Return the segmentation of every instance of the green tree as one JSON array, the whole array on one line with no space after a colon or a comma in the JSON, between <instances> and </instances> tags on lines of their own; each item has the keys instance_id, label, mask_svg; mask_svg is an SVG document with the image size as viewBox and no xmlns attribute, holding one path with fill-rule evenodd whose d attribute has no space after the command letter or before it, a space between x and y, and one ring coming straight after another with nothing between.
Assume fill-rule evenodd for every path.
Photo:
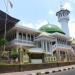
<instances>
[{"instance_id":1,"label":"green tree","mask_svg":"<svg viewBox=\"0 0 75 75\"><path fill-rule=\"evenodd\" d=\"M1 50L1 57L6 58L8 57L8 51ZM2 38L0 38L0 47L3 46L7 43L7 40L6 40ZM0 49L1 49L2 48L0 48Z\"/></svg>"},{"instance_id":2,"label":"green tree","mask_svg":"<svg viewBox=\"0 0 75 75\"><path fill-rule=\"evenodd\" d=\"M13 60L15 61L15 59L19 57L19 51L18 53L16 49L15 49L11 51L11 55L10 55Z\"/></svg>"},{"instance_id":3,"label":"green tree","mask_svg":"<svg viewBox=\"0 0 75 75\"><path fill-rule=\"evenodd\" d=\"M5 45L7 42L8 41L4 39L0 39L0 46Z\"/></svg>"}]
</instances>

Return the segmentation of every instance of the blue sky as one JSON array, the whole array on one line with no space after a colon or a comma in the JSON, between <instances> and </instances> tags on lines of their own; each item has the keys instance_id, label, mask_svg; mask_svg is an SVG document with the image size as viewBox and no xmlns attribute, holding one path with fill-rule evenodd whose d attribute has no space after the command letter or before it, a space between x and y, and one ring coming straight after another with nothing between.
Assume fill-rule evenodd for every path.
<instances>
[{"instance_id":1,"label":"blue sky","mask_svg":"<svg viewBox=\"0 0 75 75\"><path fill-rule=\"evenodd\" d=\"M13 4L13 8L11 9L9 5L8 8L8 13L12 16L17 18L20 19L23 25L26 26L34 28L36 28L36 29L45 24L47 24L48 21L50 24L54 24L60 26L60 24L58 22L56 15L55 15L58 10L60 9L60 5L62 4L64 8L66 8L70 10L71 11L70 15L69 28L70 32L70 36L75 37L75 0L11 0ZM0 0L0 9L4 11L6 11L5 8L5 6L3 0Z\"/></svg>"}]
</instances>

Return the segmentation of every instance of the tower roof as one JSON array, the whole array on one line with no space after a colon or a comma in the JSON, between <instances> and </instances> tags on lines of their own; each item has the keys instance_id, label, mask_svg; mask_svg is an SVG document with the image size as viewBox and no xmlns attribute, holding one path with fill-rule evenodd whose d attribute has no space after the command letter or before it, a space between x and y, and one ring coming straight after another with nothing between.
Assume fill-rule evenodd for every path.
<instances>
[{"instance_id":1,"label":"tower roof","mask_svg":"<svg viewBox=\"0 0 75 75\"><path fill-rule=\"evenodd\" d=\"M60 9L57 13L56 11L56 16L57 16L62 13L66 13L69 14L71 12L69 10L65 9Z\"/></svg>"}]
</instances>

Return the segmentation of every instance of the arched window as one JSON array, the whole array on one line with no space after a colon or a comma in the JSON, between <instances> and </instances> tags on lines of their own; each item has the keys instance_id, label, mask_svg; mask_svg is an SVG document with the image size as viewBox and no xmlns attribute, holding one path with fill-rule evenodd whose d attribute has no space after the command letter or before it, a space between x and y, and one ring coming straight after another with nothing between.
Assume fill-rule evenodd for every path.
<instances>
[{"instance_id":1,"label":"arched window","mask_svg":"<svg viewBox=\"0 0 75 75\"><path fill-rule=\"evenodd\" d=\"M31 41L35 40L34 39L33 35L31 35Z\"/></svg>"},{"instance_id":2,"label":"arched window","mask_svg":"<svg viewBox=\"0 0 75 75\"><path fill-rule=\"evenodd\" d=\"M41 48L41 41L38 41L38 47Z\"/></svg>"},{"instance_id":3,"label":"arched window","mask_svg":"<svg viewBox=\"0 0 75 75\"><path fill-rule=\"evenodd\" d=\"M19 39L22 39L22 33L19 33Z\"/></svg>"},{"instance_id":4,"label":"arched window","mask_svg":"<svg viewBox=\"0 0 75 75\"><path fill-rule=\"evenodd\" d=\"M23 34L23 40L27 39L26 38L26 34Z\"/></svg>"},{"instance_id":5,"label":"arched window","mask_svg":"<svg viewBox=\"0 0 75 75\"><path fill-rule=\"evenodd\" d=\"M28 33L28 40L30 40L30 35Z\"/></svg>"}]
</instances>

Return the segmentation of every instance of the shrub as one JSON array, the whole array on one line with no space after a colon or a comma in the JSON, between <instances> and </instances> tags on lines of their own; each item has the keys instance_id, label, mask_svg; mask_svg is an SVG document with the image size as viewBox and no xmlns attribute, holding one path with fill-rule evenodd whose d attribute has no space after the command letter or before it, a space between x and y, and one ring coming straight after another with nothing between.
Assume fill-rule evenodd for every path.
<instances>
[{"instance_id":1,"label":"shrub","mask_svg":"<svg viewBox=\"0 0 75 75\"><path fill-rule=\"evenodd\" d=\"M0 39L0 46L1 46L7 43L7 40L3 39Z\"/></svg>"},{"instance_id":2,"label":"shrub","mask_svg":"<svg viewBox=\"0 0 75 75\"><path fill-rule=\"evenodd\" d=\"M19 51L18 53L16 49L15 49L11 51L11 53L10 57L14 60L19 57Z\"/></svg>"}]
</instances>

